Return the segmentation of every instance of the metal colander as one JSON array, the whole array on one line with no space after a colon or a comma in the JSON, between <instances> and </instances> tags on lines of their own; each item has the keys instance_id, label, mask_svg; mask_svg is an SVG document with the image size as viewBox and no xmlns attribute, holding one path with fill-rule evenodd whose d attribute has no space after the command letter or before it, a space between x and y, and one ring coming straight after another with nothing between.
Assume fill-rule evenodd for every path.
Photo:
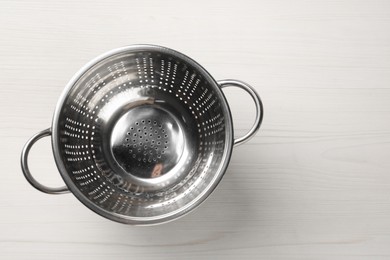
<instances>
[{"instance_id":1,"label":"metal colander","mask_svg":"<svg viewBox=\"0 0 390 260\"><path fill-rule=\"evenodd\" d=\"M22 152L22 169L28 181L39 190L49 193L63 193L69 190L83 203L98 214L119 222L133 224L148 224L164 222L178 217L196 207L210 194L224 174L229 161L233 145L246 141L259 129L262 117L262 107L260 99L253 88L240 81L229 80L217 82L196 62L180 53L163 47L148 45L138 45L121 48L111 51L90 62L75 75L62 94L55 111L52 127L39 133L29 140ZM32 144L40 138L51 134L55 161L67 187L49 188L39 183L31 176L27 163L27 156ZM257 108L256 120L251 130L242 138L233 141L233 127L229 107L220 88L231 85L239 87L247 91L252 96Z\"/></svg>"}]
</instances>

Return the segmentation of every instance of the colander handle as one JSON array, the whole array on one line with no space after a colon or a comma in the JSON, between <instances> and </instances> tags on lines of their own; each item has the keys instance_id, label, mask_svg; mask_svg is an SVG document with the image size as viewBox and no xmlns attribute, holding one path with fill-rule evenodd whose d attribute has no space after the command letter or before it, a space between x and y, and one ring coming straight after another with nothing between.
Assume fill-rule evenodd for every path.
<instances>
[{"instance_id":1,"label":"colander handle","mask_svg":"<svg viewBox=\"0 0 390 260\"><path fill-rule=\"evenodd\" d=\"M66 186L55 188L51 188L44 185L43 185L37 181L35 179L31 174L28 165L28 155L33 144L40 139L47 136L50 136L52 133L50 128L48 128L36 134L30 138L24 146L21 155L21 165L23 173L28 182L35 188L40 191L45 193L52 194L63 194L69 192L68 188Z\"/></svg>"},{"instance_id":2,"label":"colander handle","mask_svg":"<svg viewBox=\"0 0 390 260\"><path fill-rule=\"evenodd\" d=\"M255 104L256 110L256 114L255 121L253 125L249 131L243 136L234 140L234 146L237 146L244 143L254 136L253 135L259 130L259 129L262 122L264 110L263 109L263 105L259 95L257 93L255 89L248 84L238 80L229 79L225 80L221 80L217 82L220 86L221 88L230 87L237 87L242 89L246 91L252 98Z\"/></svg>"}]
</instances>

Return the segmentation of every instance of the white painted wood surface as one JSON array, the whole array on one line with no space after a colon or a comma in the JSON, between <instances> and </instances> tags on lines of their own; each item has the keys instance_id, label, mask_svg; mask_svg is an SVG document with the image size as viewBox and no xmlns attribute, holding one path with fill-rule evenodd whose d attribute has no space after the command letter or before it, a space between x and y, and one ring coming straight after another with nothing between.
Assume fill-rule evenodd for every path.
<instances>
[{"instance_id":1,"label":"white painted wood surface","mask_svg":"<svg viewBox=\"0 0 390 260\"><path fill-rule=\"evenodd\" d=\"M2 175L0 183L0 259L310 259L390 259L390 1L331 0L315 1L262 0L250 1L96 1L4 1L0 2L0 162ZM202 64L216 79L237 78L252 84L262 96L266 110L263 126L257 136L248 143L235 149L229 168L221 184L208 200L194 212L174 222L153 227L136 227L119 224L104 219L88 210L71 195L53 196L43 194L30 187L22 175L19 164L19 154L24 143L32 134L49 126L56 102L65 84L77 70L96 55L116 47L137 43L150 43L162 45L184 52ZM32 149L31 168L38 179L49 185L62 185L53 161L49 140L45 140ZM234 115L236 134L243 134L250 125L254 114L250 98L238 91L227 92Z\"/></svg>"}]
</instances>

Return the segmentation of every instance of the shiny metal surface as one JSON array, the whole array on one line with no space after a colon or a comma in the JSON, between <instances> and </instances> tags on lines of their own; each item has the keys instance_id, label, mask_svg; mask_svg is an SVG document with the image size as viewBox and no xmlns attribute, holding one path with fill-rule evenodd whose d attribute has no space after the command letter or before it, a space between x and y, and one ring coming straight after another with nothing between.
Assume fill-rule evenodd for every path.
<instances>
[{"instance_id":1,"label":"shiny metal surface","mask_svg":"<svg viewBox=\"0 0 390 260\"><path fill-rule=\"evenodd\" d=\"M100 127L102 134L96 136L102 136L102 155L113 171L110 178L118 182L118 186L127 191L138 188L144 192L157 191L179 182L186 173L190 172L195 160L199 155L200 140L196 125L189 111L176 99L170 97L166 92L153 89L134 89L129 92L119 93L116 97L117 101L109 104L110 117L106 120L102 118Z\"/></svg>"},{"instance_id":2,"label":"shiny metal surface","mask_svg":"<svg viewBox=\"0 0 390 260\"><path fill-rule=\"evenodd\" d=\"M233 144L233 129L229 107L217 82L197 63L183 54L164 47L149 45L136 45L117 49L102 55L89 63L76 74L65 89L57 105L52 125L52 140L54 156L59 170L70 191L83 203L98 214L115 221L131 224L151 224L165 222L183 215L198 206L213 190L221 179L229 162ZM256 132L261 123L262 109L252 129L240 141L245 141ZM242 87L252 95L257 96L254 90ZM257 109L261 109L261 102L254 98ZM240 85L233 82L224 82L228 85Z\"/></svg>"},{"instance_id":3,"label":"shiny metal surface","mask_svg":"<svg viewBox=\"0 0 390 260\"><path fill-rule=\"evenodd\" d=\"M28 162L28 157L30 150L34 143L44 137L52 135L51 134L51 130L52 129L48 128L36 134L29 139L23 148L21 155L21 165L24 175L27 180L33 187L42 192L50 194L62 194L70 192L66 186L55 188L48 187L38 182L32 175L29 169Z\"/></svg>"},{"instance_id":4,"label":"shiny metal surface","mask_svg":"<svg viewBox=\"0 0 390 260\"><path fill-rule=\"evenodd\" d=\"M250 130L243 136L234 140L234 146L237 146L242 144L250 140L259 129L263 120L264 110L262 102L259 96L256 92L254 88L248 84L242 81L230 79L225 79L227 80L219 80L218 83L221 88L230 87L237 87L242 89L246 91L252 98L255 104L256 110L255 120Z\"/></svg>"}]
</instances>

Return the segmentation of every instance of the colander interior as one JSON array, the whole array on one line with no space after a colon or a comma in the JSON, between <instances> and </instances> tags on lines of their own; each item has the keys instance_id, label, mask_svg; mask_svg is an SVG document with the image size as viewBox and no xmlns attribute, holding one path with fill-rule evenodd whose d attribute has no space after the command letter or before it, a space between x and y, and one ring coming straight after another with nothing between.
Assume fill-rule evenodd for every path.
<instances>
[{"instance_id":1,"label":"colander interior","mask_svg":"<svg viewBox=\"0 0 390 260\"><path fill-rule=\"evenodd\" d=\"M183 213L195 203L205 198L204 194L213 188L222 176L231 148L232 138L230 118L226 102L216 84L201 67L183 55L170 51L156 50L152 48L131 48L105 57L83 71L67 92L59 109L56 123L55 140L58 152L57 164L65 169L61 172L67 184L80 200L99 213L107 217L113 216L123 222L151 222Z\"/></svg>"}]
</instances>

